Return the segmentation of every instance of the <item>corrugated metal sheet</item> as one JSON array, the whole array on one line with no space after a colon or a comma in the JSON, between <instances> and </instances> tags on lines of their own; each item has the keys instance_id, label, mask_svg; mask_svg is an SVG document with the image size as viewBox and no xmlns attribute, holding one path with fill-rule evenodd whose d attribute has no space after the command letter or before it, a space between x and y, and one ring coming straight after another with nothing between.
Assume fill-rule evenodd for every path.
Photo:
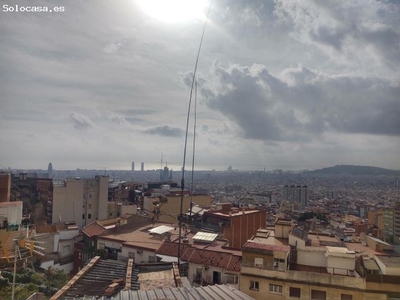
<instances>
[{"instance_id":1,"label":"corrugated metal sheet","mask_svg":"<svg viewBox=\"0 0 400 300\"><path fill-rule=\"evenodd\" d=\"M195 288L191 287L173 288L165 288L143 291L122 291L112 298L106 297L99 298L91 297L74 298L74 300L146 300L154 300L158 299L169 300L253 300L255 299L234 288L226 285L215 285L209 286Z\"/></svg>"}]
</instances>

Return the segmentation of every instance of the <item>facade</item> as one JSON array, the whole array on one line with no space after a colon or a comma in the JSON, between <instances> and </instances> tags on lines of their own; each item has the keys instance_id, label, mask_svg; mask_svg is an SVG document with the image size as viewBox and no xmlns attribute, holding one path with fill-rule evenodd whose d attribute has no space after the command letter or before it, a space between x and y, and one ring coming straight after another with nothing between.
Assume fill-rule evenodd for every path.
<instances>
[{"instance_id":1,"label":"facade","mask_svg":"<svg viewBox=\"0 0 400 300\"><path fill-rule=\"evenodd\" d=\"M308 187L305 185L296 185L298 186L293 185L289 186L290 185L286 185L282 187L281 191L281 195L282 201L288 201L292 203L297 204L301 207L303 208L307 206L309 197L308 191Z\"/></svg>"},{"instance_id":2,"label":"facade","mask_svg":"<svg viewBox=\"0 0 400 300\"><path fill-rule=\"evenodd\" d=\"M383 214L384 230L383 228L385 240L390 242L394 242L394 221L395 213L394 209L385 209L383 210L384 216Z\"/></svg>"},{"instance_id":3,"label":"facade","mask_svg":"<svg viewBox=\"0 0 400 300\"><path fill-rule=\"evenodd\" d=\"M4 202L8 202L10 201L11 189L11 174L9 173L0 173L0 203Z\"/></svg>"},{"instance_id":4,"label":"facade","mask_svg":"<svg viewBox=\"0 0 400 300\"><path fill-rule=\"evenodd\" d=\"M144 162L141 162L141 171L144 171Z\"/></svg>"},{"instance_id":5,"label":"facade","mask_svg":"<svg viewBox=\"0 0 400 300\"><path fill-rule=\"evenodd\" d=\"M240 249L254 234L259 228L264 228L266 224L266 210L250 209L231 207L231 203L226 203L224 204L216 204L209 210L204 212L201 217L198 217L195 221L195 227L203 230L207 230L220 233L223 238L229 241L228 246L235 249Z\"/></svg>"},{"instance_id":6,"label":"facade","mask_svg":"<svg viewBox=\"0 0 400 300\"><path fill-rule=\"evenodd\" d=\"M400 201L396 203L394 209L394 230L393 234L394 234L393 242L396 244L400 244Z\"/></svg>"},{"instance_id":7,"label":"facade","mask_svg":"<svg viewBox=\"0 0 400 300\"><path fill-rule=\"evenodd\" d=\"M0 203L0 228L6 228L6 229L10 226L12 226L17 227L21 225L22 219L23 202L21 201L11 201L13 202L8 202Z\"/></svg>"},{"instance_id":8,"label":"facade","mask_svg":"<svg viewBox=\"0 0 400 300\"><path fill-rule=\"evenodd\" d=\"M134 171L135 171L135 164L133 161L131 165L131 170Z\"/></svg>"},{"instance_id":9,"label":"facade","mask_svg":"<svg viewBox=\"0 0 400 300\"><path fill-rule=\"evenodd\" d=\"M96 220L102 220L107 219L107 205L108 183L108 176L97 176L93 179L82 179L78 178L65 180L62 185L55 184L53 188L53 204L52 223L57 223L63 221L74 221L80 228Z\"/></svg>"},{"instance_id":10,"label":"facade","mask_svg":"<svg viewBox=\"0 0 400 300\"><path fill-rule=\"evenodd\" d=\"M400 297L400 290L397 283L400 278L397 274L400 270L398 257L388 257L384 255L374 260L374 250L360 244L345 244L331 235L311 234L293 226L288 239L285 238L285 228L277 228L283 225L279 224L274 231L266 230L245 244L242 250L242 260L240 284L240 290L256 299L341 299L349 300L374 299L385 299ZM385 270L382 265L389 267Z\"/></svg>"}]
</instances>

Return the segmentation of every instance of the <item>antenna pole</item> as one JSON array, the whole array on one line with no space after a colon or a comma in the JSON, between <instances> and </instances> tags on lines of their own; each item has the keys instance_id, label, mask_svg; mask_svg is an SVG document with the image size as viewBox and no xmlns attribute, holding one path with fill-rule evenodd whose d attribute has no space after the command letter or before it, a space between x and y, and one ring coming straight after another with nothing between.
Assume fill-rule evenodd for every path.
<instances>
[{"instance_id":1,"label":"antenna pole","mask_svg":"<svg viewBox=\"0 0 400 300\"><path fill-rule=\"evenodd\" d=\"M15 292L15 288L16 274L17 256L18 241L16 238L14 241L14 249L15 247L14 256L14 263L13 276L12 293L12 298L10 299L14 300Z\"/></svg>"},{"instance_id":2,"label":"antenna pole","mask_svg":"<svg viewBox=\"0 0 400 300\"><path fill-rule=\"evenodd\" d=\"M178 255L177 259L178 267L180 273L180 266L181 246L181 242L182 220L183 202L184 194L184 178L185 174L186 154L189 123L192 98L198 63L202 44L205 32L206 26L211 8L211 2L208 10L201 37L195 64L192 80L188 107L186 125L185 140L184 147L183 160L182 169L181 188L180 211L178 219L179 226L178 249Z\"/></svg>"}]
</instances>

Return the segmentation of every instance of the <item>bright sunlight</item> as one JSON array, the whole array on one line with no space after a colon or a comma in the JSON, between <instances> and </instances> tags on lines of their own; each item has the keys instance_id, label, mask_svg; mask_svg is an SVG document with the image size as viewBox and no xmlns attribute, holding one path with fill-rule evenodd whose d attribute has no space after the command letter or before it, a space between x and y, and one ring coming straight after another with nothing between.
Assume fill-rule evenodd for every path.
<instances>
[{"instance_id":1,"label":"bright sunlight","mask_svg":"<svg viewBox=\"0 0 400 300\"><path fill-rule=\"evenodd\" d=\"M205 10L207 6L207 0L137 0L137 2L143 11L152 17L161 21L170 23L177 22L186 22L195 19L201 19L205 18Z\"/></svg>"}]
</instances>

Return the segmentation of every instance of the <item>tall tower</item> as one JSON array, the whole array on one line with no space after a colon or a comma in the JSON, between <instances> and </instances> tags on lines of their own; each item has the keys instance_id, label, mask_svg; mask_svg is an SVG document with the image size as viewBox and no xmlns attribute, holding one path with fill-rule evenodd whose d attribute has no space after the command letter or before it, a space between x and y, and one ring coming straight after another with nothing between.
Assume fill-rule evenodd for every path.
<instances>
[{"instance_id":1,"label":"tall tower","mask_svg":"<svg viewBox=\"0 0 400 300\"><path fill-rule=\"evenodd\" d=\"M53 163L49 162L48 167L48 178L52 178L53 176L53 169L52 164Z\"/></svg>"},{"instance_id":2,"label":"tall tower","mask_svg":"<svg viewBox=\"0 0 400 300\"><path fill-rule=\"evenodd\" d=\"M144 171L144 162L141 162L141 171Z\"/></svg>"},{"instance_id":3,"label":"tall tower","mask_svg":"<svg viewBox=\"0 0 400 300\"><path fill-rule=\"evenodd\" d=\"M131 168L133 172L135 169L135 164L136 163L132 162L132 167Z\"/></svg>"}]
</instances>

